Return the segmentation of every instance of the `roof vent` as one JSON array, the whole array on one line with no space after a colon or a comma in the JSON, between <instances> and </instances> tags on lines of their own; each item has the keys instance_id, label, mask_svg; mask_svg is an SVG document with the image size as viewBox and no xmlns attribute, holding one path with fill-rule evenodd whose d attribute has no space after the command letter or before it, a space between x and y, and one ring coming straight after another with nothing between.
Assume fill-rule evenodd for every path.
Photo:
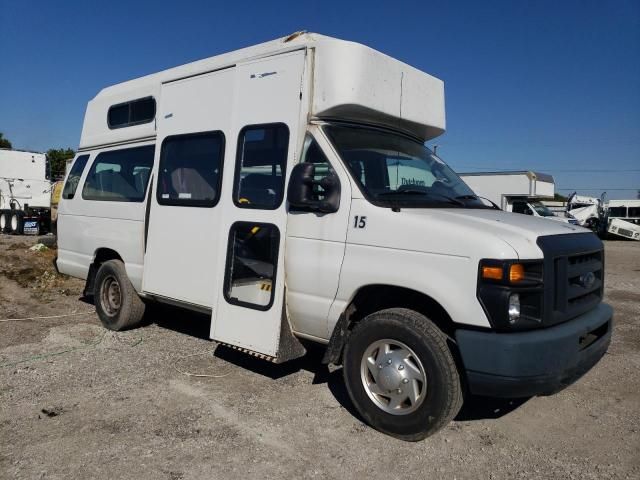
<instances>
[{"instance_id":1,"label":"roof vent","mask_svg":"<svg viewBox=\"0 0 640 480\"><path fill-rule=\"evenodd\" d=\"M306 33L308 32L305 30L299 30L301 31L297 31L291 34L284 39L283 43L285 43L289 42Z\"/></svg>"}]
</instances>

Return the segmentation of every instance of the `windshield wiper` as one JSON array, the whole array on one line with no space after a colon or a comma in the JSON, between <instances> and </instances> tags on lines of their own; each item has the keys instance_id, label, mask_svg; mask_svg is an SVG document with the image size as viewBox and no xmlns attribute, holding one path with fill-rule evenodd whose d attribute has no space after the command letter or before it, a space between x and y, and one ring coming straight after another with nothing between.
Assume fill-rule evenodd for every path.
<instances>
[{"instance_id":1,"label":"windshield wiper","mask_svg":"<svg viewBox=\"0 0 640 480\"><path fill-rule=\"evenodd\" d=\"M440 197L444 199L449 203L463 207L467 206L463 202L455 198L442 194L430 192L426 192L421 190L416 190L409 189L405 190L399 190L384 192L377 194L377 196L408 195L421 195L429 197Z\"/></svg>"},{"instance_id":2,"label":"windshield wiper","mask_svg":"<svg viewBox=\"0 0 640 480\"><path fill-rule=\"evenodd\" d=\"M487 198L472 194L468 194L464 195L461 195L454 198L462 200L466 199L470 200L483 199L490 203L491 207L486 206L488 207L486 208L491 208L499 210L501 210L501 208L496 204L494 202Z\"/></svg>"}]
</instances>

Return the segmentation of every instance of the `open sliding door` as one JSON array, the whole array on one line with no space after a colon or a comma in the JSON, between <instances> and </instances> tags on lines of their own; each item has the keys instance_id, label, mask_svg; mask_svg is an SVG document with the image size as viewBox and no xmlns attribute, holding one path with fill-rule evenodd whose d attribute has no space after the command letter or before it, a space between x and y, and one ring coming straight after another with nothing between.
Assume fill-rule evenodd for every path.
<instances>
[{"instance_id":1,"label":"open sliding door","mask_svg":"<svg viewBox=\"0 0 640 480\"><path fill-rule=\"evenodd\" d=\"M207 309L212 308L215 295L219 288L217 273L224 269L224 264L219 264L217 254L223 241L220 232L222 217L221 199L224 193L221 189L227 145L231 140L227 138L231 129L232 103L234 84L233 68L163 84L158 119L158 134L153 184L148 206L143 288L145 292L164 299Z\"/></svg>"},{"instance_id":2,"label":"open sliding door","mask_svg":"<svg viewBox=\"0 0 640 480\"><path fill-rule=\"evenodd\" d=\"M235 164L228 162L224 177L221 222L219 232L220 249L217 263L223 267L218 270L219 293L212 319L211 337L218 341L275 358L279 357L279 348L284 305L284 243L286 236L287 215L285 194L287 175L294 163L301 125L302 109L302 89L305 64L305 51L301 50L236 65L232 132L228 140L229 155L235 146Z\"/></svg>"}]
</instances>

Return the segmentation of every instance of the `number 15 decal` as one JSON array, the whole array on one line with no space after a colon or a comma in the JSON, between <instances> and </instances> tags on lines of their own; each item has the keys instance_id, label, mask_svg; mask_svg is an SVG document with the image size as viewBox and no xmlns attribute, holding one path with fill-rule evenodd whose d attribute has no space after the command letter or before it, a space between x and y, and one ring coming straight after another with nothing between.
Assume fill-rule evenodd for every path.
<instances>
[{"instance_id":1,"label":"number 15 decal","mask_svg":"<svg viewBox=\"0 0 640 480\"><path fill-rule=\"evenodd\" d=\"M366 221L367 217L365 216L356 216L358 215L354 216L354 228L357 228L362 229L366 227Z\"/></svg>"}]
</instances>

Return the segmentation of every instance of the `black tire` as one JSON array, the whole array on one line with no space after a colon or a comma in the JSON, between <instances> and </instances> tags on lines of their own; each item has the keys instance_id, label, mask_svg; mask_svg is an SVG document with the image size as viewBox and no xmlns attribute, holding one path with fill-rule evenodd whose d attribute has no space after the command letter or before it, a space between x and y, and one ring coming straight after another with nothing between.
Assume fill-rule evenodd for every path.
<instances>
[{"instance_id":1,"label":"black tire","mask_svg":"<svg viewBox=\"0 0 640 480\"><path fill-rule=\"evenodd\" d=\"M145 304L138 295L127 276L123 262L119 260L110 260L103 263L97 271L95 280L94 301L97 313L104 327L110 330L119 331L133 328L139 324L144 314Z\"/></svg>"},{"instance_id":2,"label":"black tire","mask_svg":"<svg viewBox=\"0 0 640 480\"><path fill-rule=\"evenodd\" d=\"M591 230L595 233L598 233L598 220L595 218L589 218L585 223L585 227Z\"/></svg>"},{"instance_id":3,"label":"black tire","mask_svg":"<svg viewBox=\"0 0 640 480\"><path fill-rule=\"evenodd\" d=\"M12 211L10 219L10 233L15 235L19 235L23 234L24 218L24 211Z\"/></svg>"},{"instance_id":4,"label":"black tire","mask_svg":"<svg viewBox=\"0 0 640 480\"><path fill-rule=\"evenodd\" d=\"M9 233L10 231L10 225L11 211L9 210L1 210L0 213L0 233Z\"/></svg>"},{"instance_id":5,"label":"black tire","mask_svg":"<svg viewBox=\"0 0 640 480\"><path fill-rule=\"evenodd\" d=\"M356 325L344 350L343 370L346 387L354 406L368 424L382 432L405 441L419 441L435 433L449 423L460 410L463 400L461 383L454 359L447 345L445 335L425 316L414 311L401 308L393 308L371 314ZM426 393L420 393L421 402L406 406L408 413L402 414L389 413L375 403L367 392L361 372L363 356L372 345L384 339L389 339L406 345L419 360L426 376ZM377 364L375 368L384 368Z\"/></svg>"}]
</instances>

